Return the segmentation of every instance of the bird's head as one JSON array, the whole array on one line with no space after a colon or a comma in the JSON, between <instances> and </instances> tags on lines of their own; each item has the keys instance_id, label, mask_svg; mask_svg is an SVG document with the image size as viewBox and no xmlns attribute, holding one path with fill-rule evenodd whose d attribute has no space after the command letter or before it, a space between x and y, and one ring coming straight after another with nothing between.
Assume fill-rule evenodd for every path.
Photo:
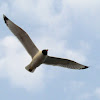
<instances>
[{"instance_id":1,"label":"bird's head","mask_svg":"<svg viewBox=\"0 0 100 100\"><path fill-rule=\"evenodd\" d=\"M47 55L48 51L48 49L43 49L45 50L42 50L43 55Z\"/></svg>"}]
</instances>

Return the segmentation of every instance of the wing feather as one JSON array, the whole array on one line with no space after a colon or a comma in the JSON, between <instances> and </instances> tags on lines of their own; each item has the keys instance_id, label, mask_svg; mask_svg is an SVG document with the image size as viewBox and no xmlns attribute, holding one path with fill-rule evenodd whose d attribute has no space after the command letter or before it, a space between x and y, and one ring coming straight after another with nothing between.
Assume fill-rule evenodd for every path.
<instances>
[{"instance_id":1,"label":"wing feather","mask_svg":"<svg viewBox=\"0 0 100 100\"><path fill-rule=\"evenodd\" d=\"M32 58L33 58L35 54L39 51L38 49L32 41L28 35L25 31L15 24L4 15L3 16L4 20L6 24L11 31L19 40L23 45Z\"/></svg>"},{"instance_id":2,"label":"wing feather","mask_svg":"<svg viewBox=\"0 0 100 100\"><path fill-rule=\"evenodd\" d=\"M72 69L85 69L89 67L87 66L85 66L74 61L67 59L59 58L48 56L44 62L44 64L52 65L57 66L59 66Z\"/></svg>"}]
</instances>

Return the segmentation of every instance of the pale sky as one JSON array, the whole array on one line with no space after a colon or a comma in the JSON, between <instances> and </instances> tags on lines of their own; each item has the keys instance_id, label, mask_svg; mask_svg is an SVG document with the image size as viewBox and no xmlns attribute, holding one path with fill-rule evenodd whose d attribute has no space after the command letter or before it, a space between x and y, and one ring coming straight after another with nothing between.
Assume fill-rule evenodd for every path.
<instances>
[{"instance_id":1,"label":"pale sky","mask_svg":"<svg viewBox=\"0 0 100 100\"><path fill-rule=\"evenodd\" d=\"M56 0L0 0L0 24L1 22L0 29L0 86L0 100L100 100L100 56L99 52L100 52L100 22L100 0ZM73 60L82 64L90 67L85 70L75 70L59 67L43 65L39 66L34 73L30 73L24 69L27 65L31 62L31 58L22 45L6 26L3 20L3 14L4 14L15 23L25 30L29 35L33 41L40 50L45 49L49 49L49 55L54 56L61 57Z\"/></svg>"}]
</instances>

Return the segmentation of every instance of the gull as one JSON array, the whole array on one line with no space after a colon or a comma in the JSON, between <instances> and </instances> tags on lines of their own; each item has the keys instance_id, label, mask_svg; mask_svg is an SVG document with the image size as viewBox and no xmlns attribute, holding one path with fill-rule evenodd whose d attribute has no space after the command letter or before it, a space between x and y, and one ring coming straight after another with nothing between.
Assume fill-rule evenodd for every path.
<instances>
[{"instance_id":1,"label":"gull","mask_svg":"<svg viewBox=\"0 0 100 100\"><path fill-rule=\"evenodd\" d=\"M55 66L59 66L72 69L85 69L89 67L87 66L85 66L74 61L68 59L55 57L49 56L48 55L48 49L40 50L37 48L30 38L26 32L14 23L4 15L3 14L4 21L13 34L15 35L22 44L32 58L32 60L29 65L26 66L25 69L30 72L31 72L31 73L35 71L36 68L42 64L52 65Z\"/></svg>"}]
</instances>

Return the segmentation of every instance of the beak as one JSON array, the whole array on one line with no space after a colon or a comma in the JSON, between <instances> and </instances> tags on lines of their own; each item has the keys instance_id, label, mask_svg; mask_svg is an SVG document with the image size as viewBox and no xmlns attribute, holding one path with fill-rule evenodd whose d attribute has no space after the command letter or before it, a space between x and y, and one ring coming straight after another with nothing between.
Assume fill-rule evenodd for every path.
<instances>
[{"instance_id":1,"label":"beak","mask_svg":"<svg viewBox=\"0 0 100 100\"><path fill-rule=\"evenodd\" d=\"M48 51L48 49L45 50Z\"/></svg>"}]
</instances>

